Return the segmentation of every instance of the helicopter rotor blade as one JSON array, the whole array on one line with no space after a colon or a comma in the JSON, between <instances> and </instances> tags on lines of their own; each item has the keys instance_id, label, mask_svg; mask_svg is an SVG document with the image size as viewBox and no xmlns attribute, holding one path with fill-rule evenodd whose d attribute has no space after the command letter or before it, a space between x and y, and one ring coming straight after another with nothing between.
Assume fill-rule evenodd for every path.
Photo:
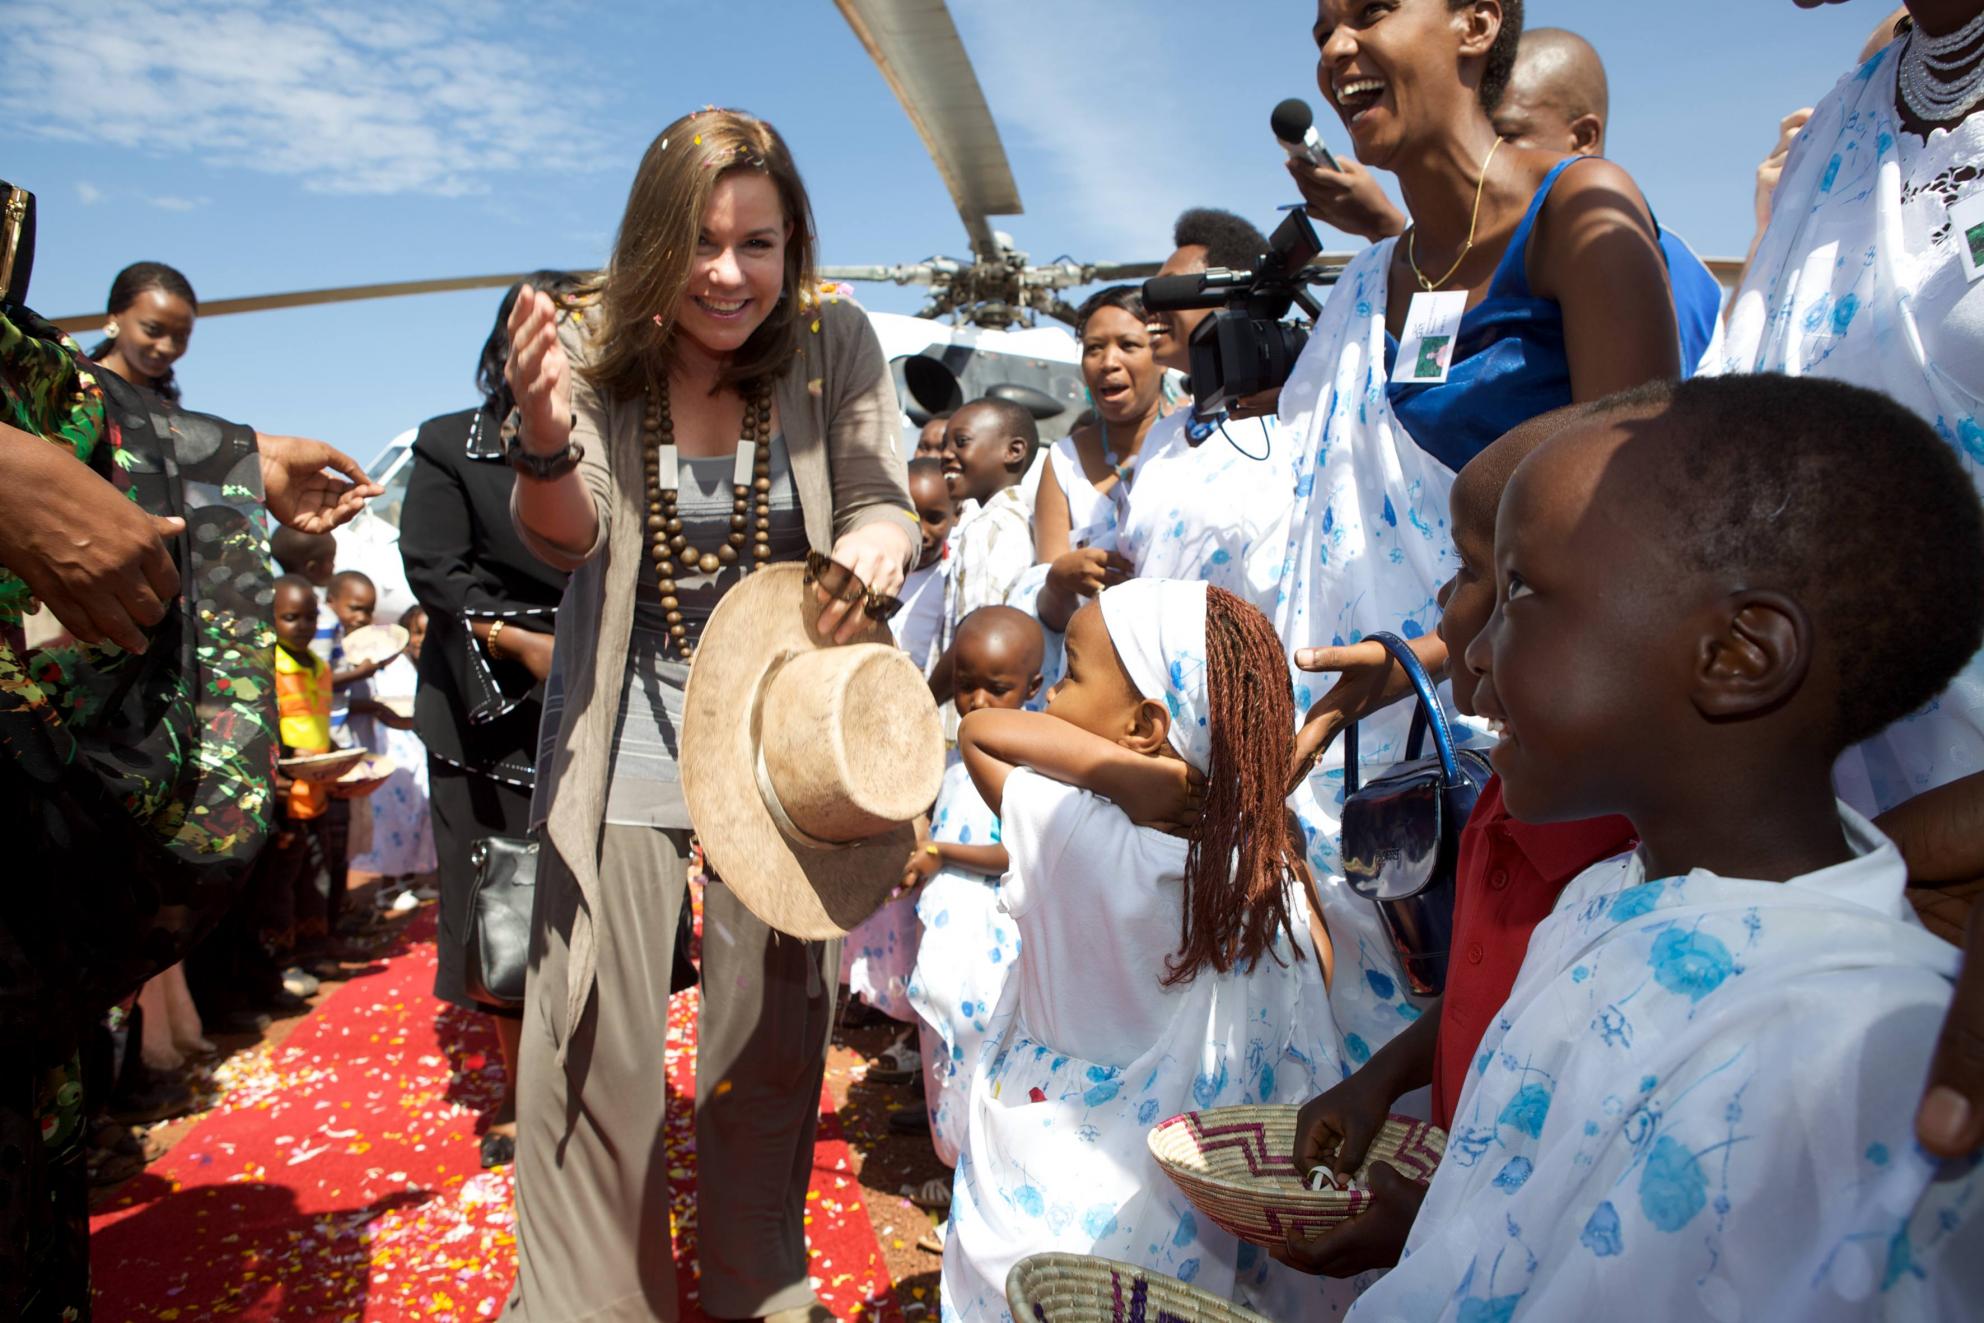
<instances>
[{"instance_id":1,"label":"helicopter rotor blade","mask_svg":"<svg viewBox=\"0 0 1984 1323\"><path fill-rule=\"evenodd\" d=\"M423 294L506 287L526 278L530 273L521 273L389 282L203 301L197 313L201 318L256 311L331 304ZM57 328L70 332L87 330L102 323L105 313L99 312L50 319Z\"/></svg>"},{"instance_id":2,"label":"helicopter rotor blade","mask_svg":"<svg viewBox=\"0 0 1984 1323\"><path fill-rule=\"evenodd\" d=\"M1023 210L1006 153L980 84L944 0L834 0L847 21L908 114L952 196L978 258L996 258L999 250L988 216L1020 214Z\"/></svg>"}]
</instances>

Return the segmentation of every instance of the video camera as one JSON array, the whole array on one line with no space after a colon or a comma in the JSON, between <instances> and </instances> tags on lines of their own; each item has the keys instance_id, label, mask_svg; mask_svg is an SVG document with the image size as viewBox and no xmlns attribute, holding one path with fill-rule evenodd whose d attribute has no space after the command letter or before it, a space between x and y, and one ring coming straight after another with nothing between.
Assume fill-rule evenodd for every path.
<instances>
[{"instance_id":1,"label":"video camera","mask_svg":"<svg viewBox=\"0 0 1984 1323\"><path fill-rule=\"evenodd\" d=\"M1196 274L1155 277L1144 282L1141 299L1151 312L1214 308L1219 310L1199 324L1189 343L1191 377L1197 414L1206 418L1227 410L1237 399L1283 385L1307 340L1307 329L1284 320L1292 305L1299 305L1313 322L1322 308L1304 287L1330 279L1326 272L1308 265L1322 250L1321 242L1304 212L1291 209L1269 239L1270 247L1247 272L1215 267Z\"/></svg>"}]
</instances>

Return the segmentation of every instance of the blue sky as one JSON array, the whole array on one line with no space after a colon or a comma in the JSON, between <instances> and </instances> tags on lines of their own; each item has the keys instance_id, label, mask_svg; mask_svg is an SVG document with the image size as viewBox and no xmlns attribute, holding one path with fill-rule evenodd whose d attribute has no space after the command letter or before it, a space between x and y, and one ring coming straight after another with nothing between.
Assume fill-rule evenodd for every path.
<instances>
[{"instance_id":1,"label":"blue sky","mask_svg":"<svg viewBox=\"0 0 1984 1323\"><path fill-rule=\"evenodd\" d=\"M814 199L824 262L901 262L968 249L947 195L917 136L830 0L530 0L347 0L92 0L86 23L54 0L10 4L0 70L12 108L0 175L39 194L41 224L33 303L50 316L99 309L117 268L143 258L180 266L204 298L603 261L639 154L662 124L705 103L743 107L771 119L789 139ZM1165 255L1171 218L1188 205L1223 205L1264 223L1293 196L1265 121L1279 98L1304 95L1337 151L1347 139L1315 93L1311 4L1293 0L951 0L1004 140L1027 212L995 222L1037 259L1134 260ZM1613 93L1608 153L1633 172L1663 220L1705 254L1740 256L1750 236L1752 173L1784 114L1830 89L1889 4L1868 0L1804 11L1783 0L1529 0L1528 25L1573 27L1607 59ZM368 462L398 430L473 401L472 370L500 294L488 291L203 319L179 373L189 405L275 430L321 436ZM864 285L864 303L914 312L916 292Z\"/></svg>"}]
</instances>

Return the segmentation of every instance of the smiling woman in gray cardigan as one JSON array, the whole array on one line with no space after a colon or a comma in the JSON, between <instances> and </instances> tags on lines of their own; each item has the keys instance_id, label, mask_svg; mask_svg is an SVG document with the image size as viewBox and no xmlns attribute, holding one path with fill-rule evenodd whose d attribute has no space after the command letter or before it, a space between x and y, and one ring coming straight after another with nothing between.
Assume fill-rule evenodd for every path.
<instances>
[{"instance_id":1,"label":"smiling woman in gray cardigan","mask_svg":"<svg viewBox=\"0 0 1984 1323\"><path fill-rule=\"evenodd\" d=\"M874 332L857 307L813 299L811 220L802 184L777 133L749 115L707 110L671 124L651 145L636 178L597 310L575 320L527 288L512 313L509 376L520 410L519 442L528 455L567 461L544 477L521 465L512 508L527 546L551 565L571 569L546 696L536 817L544 826L520 1071L518 1157L519 1271L509 1319L674 1319L676 1300L662 1129L668 983L690 831L675 758L689 653L715 602L754 565L826 551L878 592L893 595L916 548L893 384ZM715 883L706 892L697 1099L701 1308L715 1318L824 1317L809 1287L802 1219L840 952L774 934ZM738 437L770 437L744 509L733 498Z\"/></svg>"}]
</instances>

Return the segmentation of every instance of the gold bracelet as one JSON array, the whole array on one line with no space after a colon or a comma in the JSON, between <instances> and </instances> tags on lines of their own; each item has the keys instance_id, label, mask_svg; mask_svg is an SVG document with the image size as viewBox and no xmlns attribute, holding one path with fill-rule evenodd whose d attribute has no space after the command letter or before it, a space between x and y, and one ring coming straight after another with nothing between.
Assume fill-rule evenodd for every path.
<instances>
[{"instance_id":1,"label":"gold bracelet","mask_svg":"<svg viewBox=\"0 0 1984 1323\"><path fill-rule=\"evenodd\" d=\"M491 623L491 627L485 639L485 647L490 654L492 658L499 658L496 649L497 640L505 625L505 621L497 620Z\"/></svg>"}]
</instances>

